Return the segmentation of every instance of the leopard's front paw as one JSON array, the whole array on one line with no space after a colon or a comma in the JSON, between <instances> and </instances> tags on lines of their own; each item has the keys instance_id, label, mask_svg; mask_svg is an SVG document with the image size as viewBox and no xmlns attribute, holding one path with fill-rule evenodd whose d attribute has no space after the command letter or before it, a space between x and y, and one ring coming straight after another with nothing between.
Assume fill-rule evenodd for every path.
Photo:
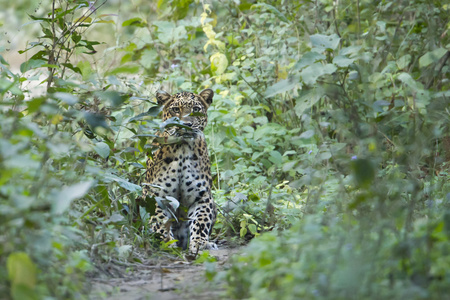
<instances>
[{"instance_id":1,"label":"leopard's front paw","mask_svg":"<svg viewBox=\"0 0 450 300\"><path fill-rule=\"evenodd\" d=\"M215 243L204 240L199 240L197 241L191 241L190 245L189 246L189 251L192 253L196 253L202 250L218 250L218 248L216 244Z\"/></svg>"}]
</instances>

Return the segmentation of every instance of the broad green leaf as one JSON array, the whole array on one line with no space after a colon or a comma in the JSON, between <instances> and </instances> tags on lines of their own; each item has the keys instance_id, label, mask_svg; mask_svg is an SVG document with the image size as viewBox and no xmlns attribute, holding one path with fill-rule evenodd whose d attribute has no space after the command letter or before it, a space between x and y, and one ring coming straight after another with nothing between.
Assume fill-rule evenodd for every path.
<instances>
[{"instance_id":1,"label":"broad green leaf","mask_svg":"<svg viewBox=\"0 0 450 300\"><path fill-rule=\"evenodd\" d=\"M269 4L263 3L259 3L251 6L251 9L258 8L265 9L269 11L279 18L280 20L284 22L289 23L288 19L276 8L273 6Z\"/></svg>"},{"instance_id":2,"label":"broad green leaf","mask_svg":"<svg viewBox=\"0 0 450 300\"><path fill-rule=\"evenodd\" d=\"M93 147L96 152L103 158L106 159L110 154L110 148L106 143L102 142L97 142Z\"/></svg>"},{"instance_id":3,"label":"broad green leaf","mask_svg":"<svg viewBox=\"0 0 450 300\"><path fill-rule=\"evenodd\" d=\"M416 81L412 78L410 74L406 73L400 73L397 77L398 79L408 86L414 90L418 90L418 86Z\"/></svg>"},{"instance_id":4,"label":"broad green leaf","mask_svg":"<svg viewBox=\"0 0 450 300\"><path fill-rule=\"evenodd\" d=\"M448 51L447 49L443 48L438 48L430 52L428 52L419 59L419 64L420 68L426 67L433 63L434 63L441 59Z\"/></svg>"},{"instance_id":5,"label":"broad green leaf","mask_svg":"<svg viewBox=\"0 0 450 300\"><path fill-rule=\"evenodd\" d=\"M396 61L397 66L399 69L403 69L407 67L410 64L411 60L411 55L408 54L403 56Z\"/></svg>"},{"instance_id":6,"label":"broad green leaf","mask_svg":"<svg viewBox=\"0 0 450 300\"><path fill-rule=\"evenodd\" d=\"M129 122L137 121L141 120L145 117L150 116L155 117L161 112L162 108L161 106L153 106L146 112L140 114L130 119ZM147 119L146 121L148 121Z\"/></svg>"},{"instance_id":7,"label":"broad green leaf","mask_svg":"<svg viewBox=\"0 0 450 300\"><path fill-rule=\"evenodd\" d=\"M57 92L53 94L53 97L66 103L66 104L73 105L77 103L78 102L78 98L72 94L69 93Z\"/></svg>"},{"instance_id":8,"label":"broad green leaf","mask_svg":"<svg viewBox=\"0 0 450 300\"><path fill-rule=\"evenodd\" d=\"M22 284L30 288L34 288L36 284L36 277L37 269L35 265L26 252L12 252L8 257L6 262L6 266L8 271L8 277L12 285L17 285Z\"/></svg>"},{"instance_id":9,"label":"broad green leaf","mask_svg":"<svg viewBox=\"0 0 450 300\"><path fill-rule=\"evenodd\" d=\"M154 66L157 66L159 62L159 55L156 50L152 49L145 49L142 53L140 61L144 68L149 69L150 69Z\"/></svg>"},{"instance_id":10,"label":"broad green leaf","mask_svg":"<svg viewBox=\"0 0 450 300\"><path fill-rule=\"evenodd\" d=\"M173 22L167 21L155 21L154 20L153 25L157 27L158 34L158 38L162 43L167 44L175 42L188 37L187 32L185 26L179 25L181 26L175 26L177 25Z\"/></svg>"},{"instance_id":11,"label":"broad green leaf","mask_svg":"<svg viewBox=\"0 0 450 300\"><path fill-rule=\"evenodd\" d=\"M119 106L125 102L129 97L128 95L114 91L97 91L93 94L96 96L100 99L106 101L108 101L111 105L111 106L115 107Z\"/></svg>"},{"instance_id":12,"label":"broad green leaf","mask_svg":"<svg viewBox=\"0 0 450 300\"><path fill-rule=\"evenodd\" d=\"M270 154L269 160L276 165L281 165L282 163L282 155L277 151L271 151Z\"/></svg>"},{"instance_id":13,"label":"broad green leaf","mask_svg":"<svg viewBox=\"0 0 450 300\"><path fill-rule=\"evenodd\" d=\"M26 104L28 108L28 113L33 113L39 110L42 104L43 105L45 103L46 99L45 97L37 97L39 98L34 98L27 102L26 103Z\"/></svg>"},{"instance_id":14,"label":"broad green leaf","mask_svg":"<svg viewBox=\"0 0 450 300\"><path fill-rule=\"evenodd\" d=\"M303 91L303 95L296 102L295 108L295 112L299 118L300 117L301 117L306 109L308 109L312 106L316 104L325 94L325 90L321 87L317 87L307 91Z\"/></svg>"},{"instance_id":15,"label":"broad green leaf","mask_svg":"<svg viewBox=\"0 0 450 300\"><path fill-rule=\"evenodd\" d=\"M47 63L45 60L39 59L31 59L21 64L20 69L21 72L24 73L28 71L29 70L42 67L43 66Z\"/></svg>"},{"instance_id":16,"label":"broad green leaf","mask_svg":"<svg viewBox=\"0 0 450 300\"><path fill-rule=\"evenodd\" d=\"M300 60L295 64L294 69L299 70L303 69L303 68L311 65L318 61L325 60L326 58L326 56L320 53L314 52L315 51L310 51L303 55Z\"/></svg>"},{"instance_id":17,"label":"broad green leaf","mask_svg":"<svg viewBox=\"0 0 450 300\"><path fill-rule=\"evenodd\" d=\"M294 77L290 77L287 79L285 79L278 82L266 89L265 96L267 97L271 97L276 95L282 93L286 92L296 87L301 87L301 83L300 83L298 78Z\"/></svg>"},{"instance_id":18,"label":"broad green leaf","mask_svg":"<svg viewBox=\"0 0 450 300\"><path fill-rule=\"evenodd\" d=\"M63 187L56 195L52 204L52 213L57 214L61 214L67 210L70 206L71 202L76 199L83 197L89 190L94 183L91 181L82 182L69 186Z\"/></svg>"},{"instance_id":19,"label":"broad green leaf","mask_svg":"<svg viewBox=\"0 0 450 300\"><path fill-rule=\"evenodd\" d=\"M123 188L131 192L137 192L142 190L142 188L138 185L132 183L125 179L119 177L113 174L112 174L107 173L103 175L103 179L107 182L111 182L112 181L116 182Z\"/></svg>"},{"instance_id":20,"label":"broad green leaf","mask_svg":"<svg viewBox=\"0 0 450 300\"><path fill-rule=\"evenodd\" d=\"M94 130L98 127L104 128L108 129L109 127L104 116L103 115L86 112L84 115L85 120L87 121L90 127Z\"/></svg>"},{"instance_id":21,"label":"broad green leaf","mask_svg":"<svg viewBox=\"0 0 450 300\"><path fill-rule=\"evenodd\" d=\"M308 130L304 132L299 136L302 139L308 139L312 138L315 134L314 130Z\"/></svg>"},{"instance_id":22,"label":"broad green leaf","mask_svg":"<svg viewBox=\"0 0 450 300\"><path fill-rule=\"evenodd\" d=\"M37 270L35 265L29 257L27 253L23 252L14 252L8 256L6 263L8 274L9 279L11 283L10 293L13 300L33 300L37 299L35 288L36 284L36 276Z\"/></svg>"},{"instance_id":23,"label":"broad green leaf","mask_svg":"<svg viewBox=\"0 0 450 300\"><path fill-rule=\"evenodd\" d=\"M285 172L287 172L293 169L299 162L294 160L295 161L290 161L283 164L282 170Z\"/></svg>"},{"instance_id":24,"label":"broad green leaf","mask_svg":"<svg viewBox=\"0 0 450 300\"><path fill-rule=\"evenodd\" d=\"M351 166L352 166L353 174L355 180L358 187L368 187L372 182L375 177L375 169L371 161L367 159L355 159L357 160L353 160Z\"/></svg>"},{"instance_id":25,"label":"broad green leaf","mask_svg":"<svg viewBox=\"0 0 450 300\"><path fill-rule=\"evenodd\" d=\"M78 62L77 66L80 71L82 75L82 79L86 81L87 80L88 80L93 72L91 65L88 61L82 61Z\"/></svg>"},{"instance_id":26,"label":"broad green leaf","mask_svg":"<svg viewBox=\"0 0 450 300\"><path fill-rule=\"evenodd\" d=\"M341 55L337 55L339 56L334 57L333 62L333 64L337 65L339 67L347 67L354 62L355 59L351 59Z\"/></svg>"},{"instance_id":27,"label":"broad green leaf","mask_svg":"<svg viewBox=\"0 0 450 300\"><path fill-rule=\"evenodd\" d=\"M326 35L316 34L311 36L310 35L310 40L313 47L314 48L324 49L331 50L336 50L339 45L340 39L340 38L337 34L333 34L328 36Z\"/></svg>"},{"instance_id":28,"label":"broad green leaf","mask_svg":"<svg viewBox=\"0 0 450 300\"><path fill-rule=\"evenodd\" d=\"M322 160L326 160L330 158L331 158L332 155L331 154L329 151L324 151L326 152L321 152L318 157L318 158Z\"/></svg>"},{"instance_id":29,"label":"broad green leaf","mask_svg":"<svg viewBox=\"0 0 450 300\"><path fill-rule=\"evenodd\" d=\"M258 231L257 233L257 228L255 224L249 224L248 226L248 230L249 230L251 234L256 235L257 235Z\"/></svg>"},{"instance_id":30,"label":"broad green leaf","mask_svg":"<svg viewBox=\"0 0 450 300\"><path fill-rule=\"evenodd\" d=\"M111 217L107 220L110 222L114 222L112 223L123 221L121 220L125 220L124 219L123 215L120 214L116 212L111 215Z\"/></svg>"},{"instance_id":31,"label":"broad green leaf","mask_svg":"<svg viewBox=\"0 0 450 300\"><path fill-rule=\"evenodd\" d=\"M320 76L334 73L337 69L337 67L333 64L328 64L324 65L321 63L316 63L307 67L301 71L300 75L304 83L309 85L313 85L317 80Z\"/></svg>"}]
</instances>

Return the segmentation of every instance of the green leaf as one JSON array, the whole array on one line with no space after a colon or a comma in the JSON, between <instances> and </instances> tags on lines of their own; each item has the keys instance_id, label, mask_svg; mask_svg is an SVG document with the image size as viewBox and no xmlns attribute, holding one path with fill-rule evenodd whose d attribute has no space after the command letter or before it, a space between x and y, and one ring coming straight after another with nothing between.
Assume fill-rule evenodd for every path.
<instances>
[{"instance_id":1,"label":"green leaf","mask_svg":"<svg viewBox=\"0 0 450 300\"><path fill-rule=\"evenodd\" d=\"M433 63L435 63L441 59L448 51L447 49L443 48L438 48L430 52L428 52L419 59L419 64L420 68L426 67Z\"/></svg>"},{"instance_id":2,"label":"green leaf","mask_svg":"<svg viewBox=\"0 0 450 300\"><path fill-rule=\"evenodd\" d=\"M397 77L398 79L411 88L416 91L417 89L418 91L418 86L416 81L412 78L410 74L406 73L400 73Z\"/></svg>"},{"instance_id":3,"label":"green leaf","mask_svg":"<svg viewBox=\"0 0 450 300\"><path fill-rule=\"evenodd\" d=\"M37 97L39 98L34 98L26 103L28 108L28 112L31 113L38 111L41 106L41 105L45 103L46 98L42 97Z\"/></svg>"},{"instance_id":4,"label":"green leaf","mask_svg":"<svg viewBox=\"0 0 450 300\"><path fill-rule=\"evenodd\" d=\"M288 19L276 8L274 6L264 3L259 3L251 6L251 9L258 8L265 9L269 11L275 15L276 16L282 21L288 23L289 23Z\"/></svg>"},{"instance_id":5,"label":"green leaf","mask_svg":"<svg viewBox=\"0 0 450 300\"><path fill-rule=\"evenodd\" d=\"M84 112L84 117L87 122L92 129L94 130L98 127L104 128L107 129L109 128L108 124L107 124L104 116L103 115L86 112L85 114Z\"/></svg>"},{"instance_id":6,"label":"green leaf","mask_svg":"<svg viewBox=\"0 0 450 300\"><path fill-rule=\"evenodd\" d=\"M57 214L61 214L67 210L70 206L71 202L76 199L83 197L89 190L94 183L91 181L84 181L86 182L81 182L73 185L64 187L57 193L55 198L52 204L52 213Z\"/></svg>"},{"instance_id":7,"label":"green leaf","mask_svg":"<svg viewBox=\"0 0 450 300\"><path fill-rule=\"evenodd\" d=\"M302 79L305 84L311 85L315 84L318 78L323 75L330 74L334 73L337 69L337 67L333 64L328 64L324 65L321 63L316 63L312 65L307 67L301 71L300 75Z\"/></svg>"},{"instance_id":8,"label":"green leaf","mask_svg":"<svg viewBox=\"0 0 450 300\"><path fill-rule=\"evenodd\" d=\"M150 116L155 117L161 112L162 108L161 106L153 106L146 112L140 114L130 119L129 122L137 121L141 120L145 117Z\"/></svg>"},{"instance_id":9,"label":"green leaf","mask_svg":"<svg viewBox=\"0 0 450 300\"><path fill-rule=\"evenodd\" d=\"M285 79L278 82L266 89L265 96L267 97L271 97L276 95L282 93L286 92L296 87L301 88L301 82L299 82L299 78L294 77L290 77L287 79Z\"/></svg>"},{"instance_id":10,"label":"green leaf","mask_svg":"<svg viewBox=\"0 0 450 300\"><path fill-rule=\"evenodd\" d=\"M184 25L176 26L175 22L165 21L154 21L152 24L158 28L158 38L162 43L167 44L173 43L180 40L188 38L186 29Z\"/></svg>"},{"instance_id":11,"label":"green leaf","mask_svg":"<svg viewBox=\"0 0 450 300\"><path fill-rule=\"evenodd\" d=\"M100 99L106 101L110 102L111 106L116 107L117 107L124 103L129 97L128 95L119 93L120 92L114 91L97 91L93 94L96 96Z\"/></svg>"},{"instance_id":12,"label":"green leaf","mask_svg":"<svg viewBox=\"0 0 450 300\"><path fill-rule=\"evenodd\" d=\"M78 62L77 66L80 71L82 75L82 79L86 81L86 79L87 81L93 72L91 65L91 63L87 61L81 61L79 62Z\"/></svg>"},{"instance_id":13,"label":"green leaf","mask_svg":"<svg viewBox=\"0 0 450 300\"><path fill-rule=\"evenodd\" d=\"M299 136L299 138L304 139L308 139L312 138L315 134L314 130L308 130L304 132Z\"/></svg>"},{"instance_id":14,"label":"green leaf","mask_svg":"<svg viewBox=\"0 0 450 300\"><path fill-rule=\"evenodd\" d=\"M300 117L301 117L306 109L308 109L314 105L325 95L325 91L322 87L318 86L310 90L304 91L302 92L302 96L297 101L295 107L295 112L299 118Z\"/></svg>"},{"instance_id":15,"label":"green leaf","mask_svg":"<svg viewBox=\"0 0 450 300\"><path fill-rule=\"evenodd\" d=\"M26 252L12 252L8 257L6 262L6 266L8 271L8 277L13 287L14 286L19 285L23 285L31 289L34 289L36 282L36 277L37 269L35 265Z\"/></svg>"},{"instance_id":16,"label":"green leaf","mask_svg":"<svg viewBox=\"0 0 450 300\"><path fill-rule=\"evenodd\" d=\"M334 57L333 62L333 64L337 65L339 67L343 67L343 68L347 67L354 62L355 59L351 59L341 55L337 55L339 56Z\"/></svg>"},{"instance_id":17,"label":"green leaf","mask_svg":"<svg viewBox=\"0 0 450 300\"><path fill-rule=\"evenodd\" d=\"M122 27L131 26L142 27L146 27L147 23L145 21L138 17L136 17L125 21L122 23Z\"/></svg>"},{"instance_id":18,"label":"green leaf","mask_svg":"<svg viewBox=\"0 0 450 300\"><path fill-rule=\"evenodd\" d=\"M255 224L249 224L248 226L248 230L249 230L251 234L255 235L259 232L257 232L257 228Z\"/></svg>"},{"instance_id":19,"label":"green leaf","mask_svg":"<svg viewBox=\"0 0 450 300\"><path fill-rule=\"evenodd\" d=\"M102 142L99 142L95 144L93 148L101 157L105 159L109 156L110 152L110 148L106 143Z\"/></svg>"},{"instance_id":20,"label":"green leaf","mask_svg":"<svg viewBox=\"0 0 450 300\"><path fill-rule=\"evenodd\" d=\"M408 54L403 56L396 61L397 66L399 69L403 69L407 67L410 64L412 56Z\"/></svg>"},{"instance_id":21,"label":"green leaf","mask_svg":"<svg viewBox=\"0 0 450 300\"><path fill-rule=\"evenodd\" d=\"M351 162L353 163L351 164L353 172L354 178L358 187L368 187L372 182L375 177L375 169L371 161L367 159L357 159Z\"/></svg>"},{"instance_id":22,"label":"green leaf","mask_svg":"<svg viewBox=\"0 0 450 300\"><path fill-rule=\"evenodd\" d=\"M336 50L339 45L340 41L340 37L336 34L330 35L330 36L318 34L317 34L310 36L310 40L313 47L314 48L332 50L332 51Z\"/></svg>"},{"instance_id":23,"label":"green leaf","mask_svg":"<svg viewBox=\"0 0 450 300\"><path fill-rule=\"evenodd\" d=\"M103 179L107 182L112 182L112 181L116 182L123 188L131 192L137 192L142 190L142 188L138 185L131 183L127 180L119 177L113 174L107 173L103 175Z\"/></svg>"},{"instance_id":24,"label":"green leaf","mask_svg":"<svg viewBox=\"0 0 450 300\"><path fill-rule=\"evenodd\" d=\"M299 70L303 69L304 67L309 66L313 64L318 61L325 60L326 58L326 56L320 53L319 53L312 51L310 52L308 52L301 57L300 61L299 61L295 64L294 69Z\"/></svg>"},{"instance_id":25,"label":"green leaf","mask_svg":"<svg viewBox=\"0 0 450 300\"><path fill-rule=\"evenodd\" d=\"M24 73L28 71L29 70L39 68L43 66L47 63L45 60L37 59L31 59L21 64L20 69L21 72Z\"/></svg>"},{"instance_id":26,"label":"green leaf","mask_svg":"<svg viewBox=\"0 0 450 300\"><path fill-rule=\"evenodd\" d=\"M77 103L78 102L78 98L72 94L69 93L57 92L53 94L53 97L66 103L70 105L73 105Z\"/></svg>"},{"instance_id":27,"label":"green leaf","mask_svg":"<svg viewBox=\"0 0 450 300\"><path fill-rule=\"evenodd\" d=\"M111 75L122 74L134 74L138 73L140 68L138 65L130 64L131 65L126 65L120 66L106 73L107 76Z\"/></svg>"},{"instance_id":28,"label":"green leaf","mask_svg":"<svg viewBox=\"0 0 450 300\"><path fill-rule=\"evenodd\" d=\"M270 154L269 160L276 165L281 165L282 163L282 155L277 151L271 151Z\"/></svg>"}]
</instances>

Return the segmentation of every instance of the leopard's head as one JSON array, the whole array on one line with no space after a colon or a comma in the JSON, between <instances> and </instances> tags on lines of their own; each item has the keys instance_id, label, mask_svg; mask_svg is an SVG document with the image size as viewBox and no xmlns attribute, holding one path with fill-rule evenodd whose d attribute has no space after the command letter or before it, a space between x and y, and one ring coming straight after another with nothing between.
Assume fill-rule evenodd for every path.
<instances>
[{"instance_id":1,"label":"leopard's head","mask_svg":"<svg viewBox=\"0 0 450 300\"><path fill-rule=\"evenodd\" d=\"M211 104L213 99L214 93L211 89L206 89L197 95L189 92L182 92L172 95L169 94L163 91L157 92L156 97L159 104L164 106L163 111L163 121L164 121L173 117L177 117L184 125L189 127L194 131L203 131L207 123L207 110ZM167 132L171 135L174 135L178 131L177 127L173 127Z\"/></svg>"}]
</instances>

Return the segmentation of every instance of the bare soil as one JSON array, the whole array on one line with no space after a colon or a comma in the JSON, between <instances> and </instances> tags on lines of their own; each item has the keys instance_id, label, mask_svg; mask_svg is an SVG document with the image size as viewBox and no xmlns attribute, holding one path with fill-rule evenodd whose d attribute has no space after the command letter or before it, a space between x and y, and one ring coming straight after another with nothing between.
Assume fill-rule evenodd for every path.
<instances>
[{"instance_id":1,"label":"bare soil","mask_svg":"<svg viewBox=\"0 0 450 300\"><path fill-rule=\"evenodd\" d=\"M131 264L125 263L120 266L116 263L103 266L97 277L91 278L92 291L89 298L95 300L102 299L115 299L138 300L149 299L164 300L187 299L217 299L224 298L225 287L209 281L205 278L205 264L199 264L187 259L168 257L151 258L140 264ZM230 257L238 251L238 248L225 248L227 249L213 250L208 253L217 259L217 269L223 269L226 265Z\"/></svg>"}]
</instances>

